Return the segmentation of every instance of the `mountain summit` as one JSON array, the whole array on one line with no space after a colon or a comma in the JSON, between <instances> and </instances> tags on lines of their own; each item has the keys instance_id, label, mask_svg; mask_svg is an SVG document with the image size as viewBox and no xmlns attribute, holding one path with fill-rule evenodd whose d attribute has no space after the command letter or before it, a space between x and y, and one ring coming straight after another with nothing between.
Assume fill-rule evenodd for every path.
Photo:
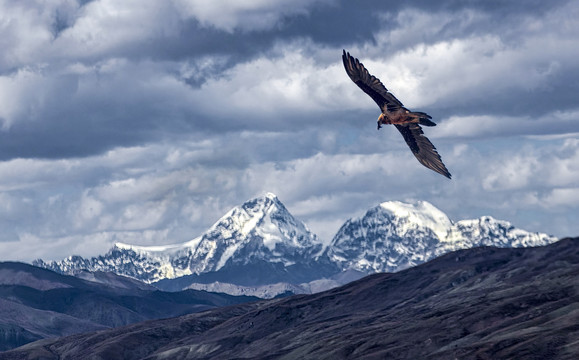
<instances>
[{"instance_id":1,"label":"mountain summit","mask_svg":"<svg viewBox=\"0 0 579 360\"><path fill-rule=\"evenodd\" d=\"M35 261L35 265L66 273L73 273L82 269L107 271L111 271L134 277L149 283L161 280L187 276L196 276L200 282L223 281L223 277L216 273L227 274L228 281L236 280L238 284L249 285L265 284L274 281L310 281L327 274L330 269L320 269L313 259L321 252L323 246L317 237L300 221L294 218L274 194L266 193L265 195L252 199L230 210L201 236L182 244L162 246L139 246L117 243L106 255L88 259L73 256L61 261L46 263L41 260ZM306 273L314 267L318 269L309 275ZM340 271L332 268L331 273Z\"/></svg>"},{"instance_id":2,"label":"mountain summit","mask_svg":"<svg viewBox=\"0 0 579 360\"><path fill-rule=\"evenodd\" d=\"M511 223L487 216L474 220L464 220L454 223L441 211L428 202L422 201L411 203L404 203L397 201L388 201L370 209L361 217L350 219L340 228L325 253L328 258L342 268L353 269L367 273L380 272L392 272L420 264L450 251L481 246L516 247L525 247L546 245L558 239L545 234L528 232L514 227Z\"/></svg>"}]
</instances>

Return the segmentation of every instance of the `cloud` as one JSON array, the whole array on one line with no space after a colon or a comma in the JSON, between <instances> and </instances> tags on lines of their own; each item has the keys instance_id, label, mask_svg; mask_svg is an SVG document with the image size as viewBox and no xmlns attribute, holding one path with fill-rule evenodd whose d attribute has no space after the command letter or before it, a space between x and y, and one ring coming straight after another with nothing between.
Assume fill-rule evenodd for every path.
<instances>
[{"instance_id":1,"label":"cloud","mask_svg":"<svg viewBox=\"0 0 579 360\"><path fill-rule=\"evenodd\" d=\"M274 27L280 20L287 16L298 14L307 14L309 8L319 3L328 3L331 1L325 0L276 0L272 1L258 0L246 1L242 2L231 0L219 0L202 2L186 0L174 1L186 16L194 17L204 26L209 26L230 32L237 30L246 31L252 31L268 29Z\"/></svg>"},{"instance_id":2,"label":"cloud","mask_svg":"<svg viewBox=\"0 0 579 360\"><path fill-rule=\"evenodd\" d=\"M3 229L0 251L16 259L59 258L75 253L90 255L105 251L115 241L148 245L182 242L199 235L230 208L270 190L327 242L344 220L386 200L427 199L456 220L486 215L507 219L526 229L570 236L579 230L573 217L579 158L577 39L579 6L573 1L472 2L303 0L296 1L125 1L63 1L2 2L0 6L0 222ZM395 128L374 129L379 109L345 74L340 59L342 48L352 52L409 108L430 113L439 126L425 130L453 175L451 182L420 166Z\"/></svg>"},{"instance_id":3,"label":"cloud","mask_svg":"<svg viewBox=\"0 0 579 360\"><path fill-rule=\"evenodd\" d=\"M536 216L521 219L511 212L516 209L532 207L556 214L562 206L574 208L573 202L561 203L564 196L559 189L571 189L578 175L579 143L573 139L555 139L529 144L515 151L507 147L477 149L464 143L454 145L454 149L443 141L438 146L456 180L448 181L422 167L405 147L393 148L387 146L379 153L317 153L299 158L253 161L242 167L230 167L228 163L200 166L199 159L207 156L202 150L210 143L159 145L117 151L79 161L63 159L59 169L46 173L54 161L44 160L26 160L26 167L19 166L24 160L3 163L2 173L12 169L14 184L21 178L29 183L12 189L12 198L2 197L2 217L8 219L22 219L25 212L36 208L36 219L16 227L19 239L47 239L56 244L46 249L46 257L57 257L65 243L86 242L81 255L93 254L116 240L147 245L172 243L189 240L202 232L232 207L267 190L275 192L294 214L301 219L325 241L329 241L341 223L352 216L359 216L368 208L386 200L427 199L446 212L455 220L487 215L513 220L517 226L534 223ZM69 191L55 196L50 187L58 177L69 181L71 185L61 185ZM257 153L275 147L276 136L255 145ZM222 143L228 151L245 151L245 141ZM553 228L541 223L536 230L553 232ZM14 243L6 243L0 246L7 250ZM150 158L171 160L163 161L145 161Z\"/></svg>"},{"instance_id":4,"label":"cloud","mask_svg":"<svg viewBox=\"0 0 579 360\"><path fill-rule=\"evenodd\" d=\"M468 138L490 138L512 136L544 136L560 134L572 134L579 129L579 111L576 110L567 112L563 112L556 110L555 111L536 118L528 116L508 116L486 115L452 116L444 121L441 125L432 130L433 137Z\"/></svg>"},{"instance_id":5,"label":"cloud","mask_svg":"<svg viewBox=\"0 0 579 360\"><path fill-rule=\"evenodd\" d=\"M528 156L510 156L499 163L490 164L488 171L488 175L483 179L482 184L483 189L488 191L507 190L519 189L528 185L530 178L536 174L536 169L538 165L538 161L535 157L527 155Z\"/></svg>"},{"instance_id":6,"label":"cloud","mask_svg":"<svg viewBox=\"0 0 579 360\"><path fill-rule=\"evenodd\" d=\"M470 112L476 111L476 115L541 116L550 111L576 108L576 104L566 94L553 91L555 87L564 88L572 86L568 80L570 73L575 78L579 71L574 59L576 55L571 46L574 36L579 30L568 23L559 21L563 14L547 14L544 23L523 24L528 28L538 27L518 36L516 46L509 43L513 40L499 33L489 32L463 37L454 37L433 42L414 41L415 45L393 54L380 68L377 64L375 73L382 74L401 97L409 100L415 106L431 107L439 111L453 111L463 113L463 108L468 107ZM419 24L455 18L450 14L428 14L411 11L409 14L400 13L409 20L399 29L387 33L394 45L399 41L397 32L407 35L406 27L415 24L411 19L418 18ZM552 31L545 32L547 25ZM413 37L412 30L408 36ZM572 12L578 11L573 7Z\"/></svg>"},{"instance_id":7,"label":"cloud","mask_svg":"<svg viewBox=\"0 0 579 360\"><path fill-rule=\"evenodd\" d=\"M217 21L216 5L185 2L152 2L136 7L132 1L119 5L104 0L81 4L65 2L35 12L24 6L11 3L11 9L23 15L24 20L11 19L10 33L22 41L9 42L5 53L13 59L3 68L14 69L0 76L0 120L3 130L0 134L0 152L4 159L22 156L55 158L96 154L121 146L132 146L188 134L194 137L207 132L225 132L245 130L286 131L302 126L328 126L345 118L346 111L375 109L375 104L344 77L339 58L341 47L320 46L315 37L294 33L291 21L279 28L265 28L255 35L211 25L209 30L186 20L200 16ZM565 79L578 71L572 44L579 29L568 18L579 10L571 4L548 12L542 18L523 12L513 17L515 28L506 34L486 25L497 14L486 9L443 7L433 12L418 7L403 8L391 7L370 17L370 23L385 24L374 28L372 39L350 48L408 107L426 110L436 118L451 119L477 117L492 127L497 118L533 118L555 112L576 113L573 84ZM232 17L245 24L246 17L265 13L296 19L324 16L319 9L346 11L351 7L323 2L302 1L294 13L281 2L273 4L258 2L230 6L223 18ZM41 44L27 45L27 40L35 41L20 22L38 20L43 33L50 34L57 18L63 25L54 39L47 35ZM254 49L251 56L240 56L240 48L222 42L223 36ZM198 30L187 50L180 36ZM207 41L217 46L212 50L196 42ZM168 50L171 43L185 51ZM17 50L19 45L37 53ZM534 133L547 129L542 123Z\"/></svg>"},{"instance_id":8,"label":"cloud","mask_svg":"<svg viewBox=\"0 0 579 360\"><path fill-rule=\"evenodd\" d=\"M556 188L551 191L548 195L544 197L543 201L547 207L560 207L562 206L571 208L575 207L579 199L579 188Z\"/></svg>"}]
</instances>

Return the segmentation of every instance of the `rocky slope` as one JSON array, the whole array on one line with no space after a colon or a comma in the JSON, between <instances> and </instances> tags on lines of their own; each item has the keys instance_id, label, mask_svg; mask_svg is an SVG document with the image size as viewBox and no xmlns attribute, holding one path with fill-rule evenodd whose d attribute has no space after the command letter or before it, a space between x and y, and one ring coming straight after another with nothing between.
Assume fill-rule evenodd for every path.
<instances>
[{"instance_id":1,"label":"rocky slope","mask_svg":"<svg viewBox=\"0 0 579 360\"><path fill-rule=\"evenodd\" d=\"M579 238L562 240L546 247L507 249L484 247L459 251L444 255L427 263L395 273L372 275L344 286L314 295L298 295L286 298L239 305L173 319L143 323L100 332L39 341L10 352L0 354L0 359L12 360L33 358L54 359L74 358L139 359L251 359L255 358L282 359L548 359L560 360L575 359L579 348Z\"/></svg>"}]
</instances>

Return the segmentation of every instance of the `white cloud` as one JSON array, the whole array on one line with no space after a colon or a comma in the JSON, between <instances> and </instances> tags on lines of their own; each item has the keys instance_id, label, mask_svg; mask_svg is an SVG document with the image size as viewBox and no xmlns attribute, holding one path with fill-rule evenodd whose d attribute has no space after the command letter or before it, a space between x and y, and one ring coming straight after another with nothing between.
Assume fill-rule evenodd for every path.
<instances>
[{"instance_id":1,"label":"white cloud","mask_svg":"<svg viewBox=\"0 0 579 360\"><path fill-rule=\"evenodd\" d=\"M67 79L57 78L46 78L41 75L42 69L22 69L15 73L7 76L0 76L0 121L2 121L2 130L7 131L16 121L34 121L41 117L44 109L50 102L56 100L56 96L51 94L56 94L60 93Z\"/></svg>"},{"instance_id":2,"label":"white cloud","mask_svg":"<svg viewBox=\"0 0 579 360\"><path fill-rule=\"evenodd\" d=\"M546 136L550 136L553 134L562 133L564 137L573 136L573 131L579 128L579 110L564 111L556 110L539 117L521 116L483 115L471 115L465 116L455 115L445 119L435 128L431 130L432 138L487 138L529 135L533 138L540 138Z\"/></svg>"},{"instance_id":3,"label":"white cloud","mask_svg":"<svg viewBox=\"0 0 579 360\"><path fill-rule=\"evenodd\" d=\"M91 196L85 191L82 196L79 202L79 208L77 214L79 221L76 225L77 229L83 226L85 222L93 220L101 216L104 206L102 202L98 200Z\"/></svg>"},{"instance_id":4,"label":"white cloud","mask_svg":"<svg viewBox=\"0 0 579 360\"><path fill-rule=\"evenodd\" d=\"M135 42L142 42L153 37L176 34L179 30L179 11L163 1L146 1L130 0L119 2L108 0L99 0L88 4L79 10L75 24L64 31L56 41L56 45L83 57L88 55L109 51L121 45L128 45ZM74 48L70 47L71 43L76 44Z\"/></svg>"},{"instance_id":5,"label":"white cloud","mask_svg":"<svg viewBox=\"0 0 579 360\"><path fill-rule=\"evenodd\" d=\"M517 26L504 29L500 27L495 31L475 31L479 28L488 28L492 15L470 10L427 12L416 9L403 10L397 14L383 14L382 18L390 23L393 17L399 26L393 29L387 26L375 34L376 44L367 43L362 46L354 46L352 54L360 59L374 75L382 79L386 86L408 107L442 106L448 107L479 102L491 98L511 98L513 92L522 94L537 90L549 90L553 79L561 76L567 68L577 72L576 51L573 45L579 26L573 21L579 14L579 7L569 4L555 11L546 13L539 18L533 17L511 19ZM517 42L512 44L513 32L517 32Z\"/></svg>"},{"instance_id":6,"label":"white cloud","mask_svg":"<svg viewBox=\"0 0 579 360\"><path fill-rule=\"evenodd\" d=\"M543 198L542 201L546 207L555 208L561 207L561 206L569 208L575 208L579 200L579 188L557 188L550 191L548 195Z\"/></svg>"},{"instance_id":7,"label":"white cloud","mask_svg":"<svg viewBox=\"0 0 579 360\"><path fill-rule=\"evenodd\" d=\"M26 66L32 64L82 61L117 52L121 53L129 48L156 38L178 34L182 19L178 9L163 1L137 1L131 0L120 2L106 0L92 1L81 7L77 1L68 0L46 2L42 1L26 2L2 2L0 15L3 37L0 44L4 50L0 62L0 67Z\"/></svg>"},{"instance_id":8,"label":"white cloud","mask_svg":"<svg viewBox=\"0 0 579 360\"><path fill-rule=\"evenodd\" d=\"M277 0L273 1L193 0L153 0L149 1L129 0L121 2L110 0L92 1L82 5L72 0L49 1L4 2L0 3L0 29L3 35L0 41L0 46L3 50L0 56L0 70L41 63L80 62L91 62L107 57L130 57L135 50L149 47L157 40L178 38L191 21L198 21L201 26L213 28L222 31L232 32L236 30L247 31L263 31L274 27L286 16L307 15L308 9L319 4L327 4L332 0ZM156 55L154 49L144 57Z\"/></svg>"},{"instance_id":9,"label":"white cloud","mask_svg":"<svg viewBox=\"0 0 579 360\"><path fill-rule=\"evenodd\" d=\"M0 69L4 70L23 64L30 64L37 55L38 49L42 48L53 39L53 35L51 31L53 16L59 8L66 8L70 5L71 1L52 2L32 1L28 2L8 1L3 1L0 5L0 32L3 35L0 39L0 47L3 51L0 54Z\"/></svg>"},{"instance_id":10,"label":"white cloud","mask_svg":"<svg viewBox=\"0 0 579 360\"><path fill-rule=\"evenodd\" d=\"M520 189L527 186L531 178L537 174L538 161L533 155L514 155L508 154L501 159L493 158L493 163L488 163L488 174L482 180L482 188L487 191L509 190Z\"/></svg>"},{"instance_id":11,"label":"white cloud","mask_svg":"<svg viewBox=\"0 0 579 360\"><path fill-rule=\"evenodd\" d=\"M278 121L277 116L285 119L294 114L308 114L308 118L317 113L340 108L377 108L371 101L361 104L357 99L364 96L347 77L339 60L340 52L336 50L336 61L332 64L318 64L315 58L316 52L314 44L307 41L299 41L275 50L249 62L239 64L226 71L221 77L207 81L201 88L195 91L194 101L198 109L202 109L204 113L229 119L233 122L246 121L256 117L261 120L267 118L271 121ZM238 113L243 113L245 119L238 119Z\"/></svg>"}]
</instances>

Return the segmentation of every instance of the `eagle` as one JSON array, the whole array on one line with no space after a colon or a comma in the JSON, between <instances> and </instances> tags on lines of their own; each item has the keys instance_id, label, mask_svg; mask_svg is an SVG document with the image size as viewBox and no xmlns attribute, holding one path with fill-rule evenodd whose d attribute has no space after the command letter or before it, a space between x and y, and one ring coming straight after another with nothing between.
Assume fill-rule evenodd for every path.
<instances>
[{"instance_id":1,"label":"eagle","mask_svg":"<svg viewBox=\"0 0 579 360\"><path fill-rule=\"evenodd\" d=\"M343 49L342 59L346 72L352 81L374 100L378 105L382 112L378 118L377 123L377 128L380 129L383 124L393 124L400 132L414 155L421 164L430 169L450 179L451 175L443 163L434 146L424 134L420 125L429 126L435 126L431 116L422 112L414 112L407 109L383 84L379 79L369 73L362 63Z\"/></svg>"}]
</instances>

